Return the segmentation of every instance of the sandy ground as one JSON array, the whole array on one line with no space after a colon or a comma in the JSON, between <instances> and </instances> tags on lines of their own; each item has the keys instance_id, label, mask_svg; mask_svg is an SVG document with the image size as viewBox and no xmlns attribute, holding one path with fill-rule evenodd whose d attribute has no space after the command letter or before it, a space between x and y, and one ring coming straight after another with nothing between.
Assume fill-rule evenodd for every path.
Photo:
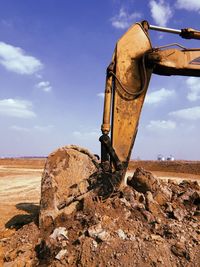
<instances>
[{"instance_id":1,"label":"sandy ground","mask_svg":"<svg viewBox=\"0 0 200 267\"><path fill-rule=\"evenodd\" d=\"M31 168L25 164L24 167L17 164L13 166L13 162L10 164L0 165L0 215L0 238L10 234L12 231L13 225L15 225L23 219L27 222L32 219L34 214L39 211L40 189L41 173L42 175L43 168L35 168L35 165Z\"/></svg>"},{"instance_id":2,"label":"sandy ground","mask_svg":"<svg viewBox=\"0 0 200 267\"><path fill-rule=\"evenodd\" d=\"M0 215L0 238L10 235L14 231L13 227L14 228L23 221L27 223L31 221L35 214L39 212L40 188L40 182L45 160L43 159L37 160L0 160ZM164 172L160 171L152 171L153 174L164 179L175 179L180 180L187 179L200 181L200 174L194 174L171 172L166 172L166 169ZM134 170L129 170L126 176L131 176Z\"/></svg>"}]
</instances>

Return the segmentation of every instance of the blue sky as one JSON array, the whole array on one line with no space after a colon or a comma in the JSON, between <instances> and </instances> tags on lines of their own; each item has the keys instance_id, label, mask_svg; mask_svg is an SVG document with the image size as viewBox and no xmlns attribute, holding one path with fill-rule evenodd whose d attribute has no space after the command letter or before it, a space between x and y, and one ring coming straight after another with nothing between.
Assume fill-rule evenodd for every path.
<instances>
[{"instance_id":1,"label":"blue sky","mask_svg":"<svg viewBox=\"0 0 200 267\"><path fill-rule=\"evenodd\" d=\"M0 150L0 156L47 155L58 147L69 144L75 144L83 146L96 153L100 151L99 137L102 118L103 98L106 68L110 61L116 42L132 23L146 19L150 24L180 29L190 27L198 29L200 24L200 1L192 0L178 0L174 1L156 0L142 1L130 0L36 0L0 0L0 121L1 127ZM171 154L178 159L192 159L200 160L200 147L199 140L200 124L200 79L192 77L163 77L154 75L151 80L142 114L138 134L131 158L155 159L159 153L167 157ZM153 47L177 42L187 47L200 47L200 41L184 40L175 35L155 32L150 32Z\"/></svg>"}]
</instances>

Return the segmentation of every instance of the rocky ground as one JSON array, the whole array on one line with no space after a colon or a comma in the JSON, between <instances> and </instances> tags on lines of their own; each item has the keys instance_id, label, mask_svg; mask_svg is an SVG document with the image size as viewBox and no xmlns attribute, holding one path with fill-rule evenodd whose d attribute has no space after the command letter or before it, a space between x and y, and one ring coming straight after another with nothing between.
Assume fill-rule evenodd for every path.
<instances>
[{"instance_id":1,"label":"rocky ground","mask_svg":"<svg viewBox=\"0 0 200 267\"><path fill-rule=\"evenodd\" d=\"M117 266L200 266L200 190L199 185L195 182L183 182L179 185L171 181L167 183L160 183L155 187L151 187L152 183L145 188L144 183L140 181L148 176L156 183L152 175L142 169L137 169L133 179L129 181L129 185L125 187L115 195L105 201L100 201L94 200L92 194L83 199L76 210L73 211L71 215L62 214L56 219L54 231L44 240L41 239L37 225L33 223L26 225L19 230L11 238L6 238L1 241L5 252L3 259L5 266Z\"/></svg>"},{"instance_id":2,"label":"rocky ground","mask_svg":"<svg viewBox=\"0 0 200 267\"><path fill-rule=\"evenodd\" d=\"M108 198L104 200L98 197L93 190L85 193L82 186L78 188L81 193L78 197L71 198L70 194L64 205L60 205L57 215L51 223L46 221L38 228L38 212L33 215L34 221L21 227L12 235L1 239L1 259L0 266L99 266L190 266L200 266L200 185L195 181L183 181L179 183L174 180L162 181L158 179L148 171L141 167L136 169L134 175L128 178L127 185L123 186ZM44 224L50 226L41 231ZM42 207L45 211L45 198ZM77 185L72 185L73 190Z\"/></svg>"}]
</instances>

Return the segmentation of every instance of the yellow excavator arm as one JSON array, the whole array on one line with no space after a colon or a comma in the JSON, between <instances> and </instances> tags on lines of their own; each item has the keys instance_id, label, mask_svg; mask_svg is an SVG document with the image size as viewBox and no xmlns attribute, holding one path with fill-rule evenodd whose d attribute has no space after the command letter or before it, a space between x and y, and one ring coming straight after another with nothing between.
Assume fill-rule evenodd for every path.
<instances>
[{"instance_id":1,"label":"yellow excavator arm","mask_svg":"<svg viewBox=\"0 0 200 267\"><path fill-rule=\"evenodd\" d=\"M151 42L148 33L149 29L163 31L178 34L182 37L188 39L200 39L200 32L190 28L188 29L178 30L153 26L149 25L147 21L132 25L128 30L118 41L115 48L111 63L107 69L104 104L103 121L101 128L103 134L100 138L101 146L101 161L102 167L105 171L109 171L114 173L118 173L118 182L123 179L129 162L132 149L136 137L140 115L152 73L163 75L173 75L196 76L200 76L200 48L188 49L180 45L176 44L169 45L158 48L152 48Z\"/></svg>"}]
</instances>

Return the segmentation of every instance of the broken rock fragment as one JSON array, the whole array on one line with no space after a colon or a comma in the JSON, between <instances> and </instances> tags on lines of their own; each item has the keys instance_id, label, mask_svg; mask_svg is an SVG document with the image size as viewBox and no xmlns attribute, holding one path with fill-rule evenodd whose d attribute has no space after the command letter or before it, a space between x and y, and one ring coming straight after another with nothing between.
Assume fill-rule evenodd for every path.
<instances>
[{"instance_id":1,"label":"broken rock fragment","mask_svg":"<svg viewBox=\"0 0 200 267\"><path fill-rule=\"evenodd\" d=\"M57 240L59 241L64 239L68 239L68 235L67 237L68 232L65 227L57 227L59 228L55 228L53 232L50 236L50 238L55 239L53 240Z\"/></svg>"},{"instance_id":2,"label":"broken rock fragment","mask_svg":"<svg viewBox=\"0 0 200 267\"><path fill-rule=\"evenodd\" d=\"M156 219L157 220L161 220L161 221L165 219L166 217L160 206L153 198L153 196L151 192L149 190L146 194L147 209L151 212Z\"/></svg>"},{"instance_id":3,"label":"broken rock fragment","mask_svg":"<svg viewBox=\"0 0 200 267\"><path fill-rule=\"evenodd\" d=\"M66 254L67 256L68 251L66 249L62 249L62 251L61 249L55 257L55 259L60 260L62 260L65 256Z\"/></svg>"},{"instance_id":4,"label":"broken rock fragment","mask_svg":"<svg viewBox=\"0 0 200 267\"><path fill-rule=\"evenodd\" d=\"M106 241L108 240L110 236L108 232L104 229L102 227L100 223L99 224L92 226L88 229L88 232L89 236L96 239L96 238L102 241Z\"/></svg>"},{"instance_id":5,"label":"broken rock fragment","mask_svg":"<svg viewBox=\"0 0 200 267\"><path fill-rule=\"evenodd\" d=\"M159 183L157 179L149 172L140 167L136 169L132 178L127 181L127 184L131 186L139 192L144 193L148 192L146 191L154 192L158 189L159 185Z\"/></svg>"},{"instance_id":6,"label":"broken rock fragment","mask_svg":"<svg viewBox=\"0 0 200 267\"><path fill-rule=\"evenodd\" d=\"M142 168L137 168L132 178L127 181L127 184L131 186L136 190L139 192L144 193L146 193L148 191L152 193L153 195L154 200L160 205L164 205L167 202L171 200L172 195L172 191L165 185L164 185L157 179L152 175L152 173L147 171Z\"/></svg>"},{"instance_id":7,"label":"broken rock fragment","mask_svg":"<svg viewBox=\"0 0 200 267\"><path fill-rule=\"evenodd\" d=\"M180 242L178 242L174 245L172 245L171 250L172 251L174 255L181 257L185 257L188 261L190 258L189 253L187 251L184 244Z\"/></svg>"}]
</instances>

